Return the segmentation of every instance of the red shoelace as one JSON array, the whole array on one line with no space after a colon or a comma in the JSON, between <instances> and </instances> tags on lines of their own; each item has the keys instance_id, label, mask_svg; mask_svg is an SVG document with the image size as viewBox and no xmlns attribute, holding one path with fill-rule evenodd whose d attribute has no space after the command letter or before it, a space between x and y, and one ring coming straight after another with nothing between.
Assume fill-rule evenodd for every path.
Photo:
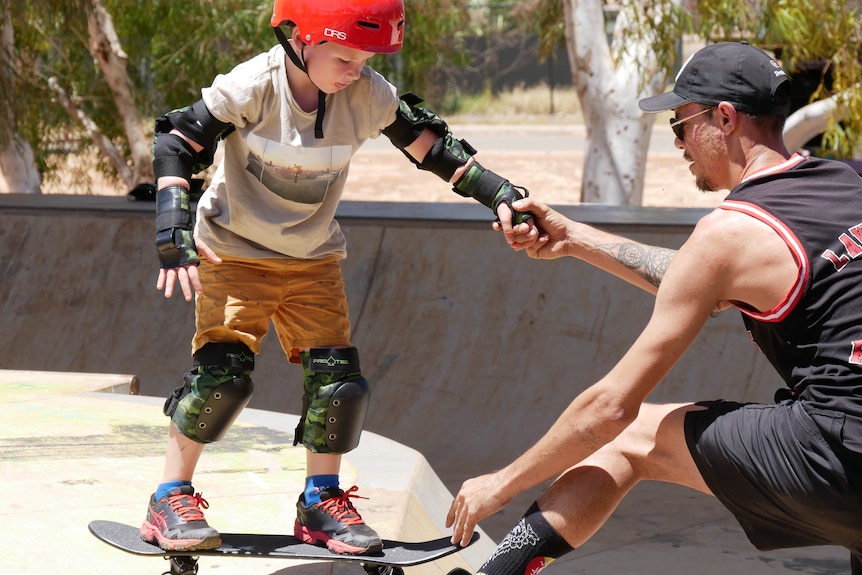
<instances>
[{"instance_id":1,"label":"red shoelace","mask_svg":"<svg viewBox=\"0 0 862 575\"><path fill-rule=\"evenodd\" d=\"M208 503L199 492L193 496L183 494L171 496L168 502L174 512L185 521L205 520L201 508L208 509Z\"/></svg>"},{"instance_id":2,"label":"red shoelace","mask_svg":"<svg viewBox=\"0 0 862 575\"><path fill-rule=\"evenodd\" d=\"M344 525L348 525L363 524L364 522L350 501L350 498L354 498L369 499L353 493L358 490L358 486L353 486L345 491L339 496L322 501L318 505L325 511Z\"/></svg>"}]
</instances>

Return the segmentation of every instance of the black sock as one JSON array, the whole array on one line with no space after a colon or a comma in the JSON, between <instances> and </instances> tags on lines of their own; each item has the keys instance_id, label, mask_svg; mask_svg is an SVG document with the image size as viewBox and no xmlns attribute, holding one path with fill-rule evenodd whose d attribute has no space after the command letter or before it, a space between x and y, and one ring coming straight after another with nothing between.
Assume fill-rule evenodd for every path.
<instances>
[{"instance_id":1,"label":"black sock","mask_svg":"<svg viewBox=\"0 0 862 575\"><path fill-rule=\"evenodd\" d=\"M554 560L562 556L573 549L547 521L539 509L535 502L517 524L506 536L479 571L487 575L535 575Z\"/></svg>"}]
</instances>

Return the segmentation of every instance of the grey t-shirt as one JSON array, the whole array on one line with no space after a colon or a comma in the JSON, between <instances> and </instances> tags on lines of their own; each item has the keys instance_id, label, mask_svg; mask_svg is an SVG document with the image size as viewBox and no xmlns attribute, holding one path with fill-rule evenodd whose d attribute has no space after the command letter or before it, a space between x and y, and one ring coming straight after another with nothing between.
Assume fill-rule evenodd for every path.
<instances>
[{"instance_id":1,"label":"grey t-shirt","mask_svg":"<svg viewBox=\"0 0 862 575\"><path fill-rule=\"evenodd\" d=\"M216 77L211 87L202 90L203 101L219 121L232 123L237 129L224 140L224 156L209 186L198 203L196 233L219 255L247 258L285 257L299 259L318 259L331 256L346 257L346 241L334 216L343 192L351 157L367 139L378 137L383 129L394 121L398 102L396 88L371 68L365 67L360 78L345 89L327 96L322 140L314 137L315 112L304 112L294 100L288 84L284 48L278 46L239 65L230 72Z\"/></svg>"}]
</instances>

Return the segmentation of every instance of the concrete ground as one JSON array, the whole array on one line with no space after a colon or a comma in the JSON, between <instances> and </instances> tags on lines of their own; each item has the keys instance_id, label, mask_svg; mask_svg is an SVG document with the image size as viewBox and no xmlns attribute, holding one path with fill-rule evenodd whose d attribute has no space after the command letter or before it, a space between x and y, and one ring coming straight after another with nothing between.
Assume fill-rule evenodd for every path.
<instances>
[{"instance_id":1,"label":"concrete ground","mask_svg":"<svg viewBox=\"0 0 862 575\"><path fill-rule=\"evenodd\" d=\"M161 414L161 399L127 395L138 386L134 376L121 375L0 370L0 411L4 416L0 434L0 490L7 498L0 515L3 526L0 541L0 572L8 575L121 573L125 575L156 575L169 567L161 558L129 555L95 539L88 531L88 522L100 519L140 525L146 509L146 503L160 476L167 420ZM304 449L292 446L293 416L251 409L244 412L227 439L208 449L195 477L210 506L207 519L221 530L242 533L292 533L296 498L304 483ZM368 522L387 539L419 541L444 537L442 510L452 498L420 454L385 438L366 432L361 446L346 459L343 469L344 486L361 485L358 494L369 499L354 500ZM200 575L292 575L357 575L366 573L358 564L262 558L201 558L199 562ZM409 568L411 575L443 575L456 566L475 570L494 546L487 536L462 552L430 563Z\"/></svg>"},{"instance_id":2,"label":"concrete ground","mask_svg":"<svg viewBox=\"0 0 862 575\"><path fill-rule=\"evenodd\" d=\"M0 435L0 489L8 498L0 514L4 527L0 547L2 573L10 575L120 573L127 575L155 575L169 568L163 559L126 554L99 541L88 533L87 523L100 518L137 525L142 520L146 501L160 473L166 421L160 413L161 399L126 395L138 387L135 376L121 375L0 370L0 408L4 415ZM708 498L668 487L637 487L596 539L555 563L546 572L580 574L746 573L752 575L799 573L822 575L849 572L843 552L828 547L763 554L752 549L723 509ZM211 506L206 517L224 531L255 533L290 533L296 493L303 480L304 453L291 445L294 416L248 408L225 440L208 448L195 479ZM443 521L451 496L421 454L385 438L365 432L361 446L347 457L342 471L345 484L359 484L366 499L356 502L366 519L386 538L418 541L445 536ZM363 575L359 564L262 558L203 558L199 560L200 575ZM408 575L443 575L456 566L475 571L495 545L483 531L483 538L466 550L441 560L407 569Z\"/></svg>"}]
</instances>

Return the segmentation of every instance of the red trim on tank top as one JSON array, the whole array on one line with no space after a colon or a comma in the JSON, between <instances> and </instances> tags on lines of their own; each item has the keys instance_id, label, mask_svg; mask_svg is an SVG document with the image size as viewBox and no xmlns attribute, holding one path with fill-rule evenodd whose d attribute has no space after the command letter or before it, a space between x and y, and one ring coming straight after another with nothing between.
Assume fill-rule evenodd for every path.
<instances>
[{"instance_id":1,"label":"red trim on tank top","mask_svg":"<svg viewBox=\"0 0 862 575\"><path fill-rule=\"evenodd\" d=\"M798 164L807 159L808 158L797 153L794 153L791 157L779 164L759 171L751 174L739 183L743 183L755 178L788 170L794 167Z\"/></svg>"},{"instance_id":2,"label":"red trim on tank top","mask_svg":"<svg viewBox=\"0 0 862 575\"><path fill-rule=\"evenodd\" d=\"M759 206L748 202L733 200L726 200L717 207L721 209L731 210L748 215L764 223L772 228L785 243L796 261L798 266L797 278L782 302L772 309L765 312L758 312L748 308L737 306L743 313L757 320L767 322L778 322L783 320L795 307L800 300L806 287L810 268L810 264L805 250L795 234L782 222L773 215Z\"/></svg>"}]
</instances>

